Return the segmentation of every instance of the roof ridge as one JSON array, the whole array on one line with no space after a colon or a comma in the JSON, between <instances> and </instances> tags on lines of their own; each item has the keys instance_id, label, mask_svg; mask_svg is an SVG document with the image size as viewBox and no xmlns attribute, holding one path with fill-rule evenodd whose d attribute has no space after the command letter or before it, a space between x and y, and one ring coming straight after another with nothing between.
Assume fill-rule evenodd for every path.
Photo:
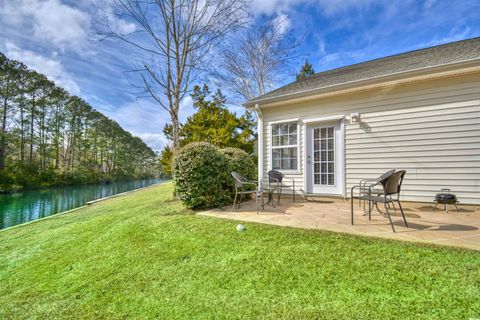
<instances>
[{"instance_id":1,"label":"roof ridge","mask_svg":"<svg viewBox=\"0 0 480 320\"><path fill-rule=\"evenodd\" d=\"M428 47L402 52L387 56L377 58L319 72L306 79L291 82L276 89L257 97L247 102L247 104L266 99L272 98L280 94L291 93L311 87L320 87L343 83L352 78L360 79L395 72L403 72L421 67L430 67L439 66L453 62L458 62L465 59L469 59L473 57L480 58L480 36Z\"/></svg>"},{"instance_id":2,"label":"roof ridge","mask_svg":"<svg viewBox=\"0 0 480 320\"><path fill-rule=\"evenodd\" d=\"M356 63L344 66L326 70L316 73L309 78L300 81L308 80L320 74L325 73L332 71L335 71L359 65L382 60L409 54L416 52L424 51L428 50L437 49L440 47L448 46L457 44L460 42L467 42L473 40L480 40L480 36L476 37L449 42L433 46L416 49L402 52L386 56L377 58ZM291 83L298 82L295 81Z\"/></svg>"}]
</instances>

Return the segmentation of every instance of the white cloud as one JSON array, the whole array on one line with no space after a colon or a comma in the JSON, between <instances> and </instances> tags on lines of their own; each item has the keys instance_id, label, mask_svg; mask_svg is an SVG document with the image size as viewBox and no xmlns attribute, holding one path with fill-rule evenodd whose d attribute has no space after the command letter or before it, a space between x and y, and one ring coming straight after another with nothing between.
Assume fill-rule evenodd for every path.
<instances>
[{"instance_id":1,"label":"white cloud","mask_svg":"<svg viewBox=\"0 0 480 320\"><path fill-rule=\"evenodd\" d=\"M300 4L307 1L305 0L252 0L250 4L250 11L254 14L264 14L271 15L275 13L283 12L288 11L295 5Z\"/></svg>"},{"instance_id":2,"label":"white cloud","mask_svg":"<svg viewBox=\"0 0 480 320\"><path fill-rule=\"evenodd\" d=\"M320 57L318 64L320 66L319 70L315 70L318 72L340 67L346 66L350 64L355 63L366 60L368 60L368 52L363 50L359 50L349 51L346 50L338 52L326 54Z\"/></svg>"},{"instance_id":3,"label":"white cloud","mask_svg":"<svg viewBox=\"0 0 480 320\"><path fill-rule=\"evenodd\" d=\"M66 48L81 49L87 46L89 34L91 19L88 13L67 5L58 0L47 0L43 1L37 0L18 0L16 1L6 1L0 9L0 16L2 20L17 28L21 28L37 39L45 41L53 45L61 50L65 50Z\"/></svg>"},{"instance_id":4,"label":"white cloud","mask_svg":"<svg viewBox=\"0 0 480 320\"><path fill-rule=\"evenodd\" d=\"M193 104L193 100L190 95L188 95L181 101L180 106L180 110L179 114L180 122L185 122L188 117L194 114L196 110L194 109Z\"/></svg>"},{"instance_id":5,"label":"white cloud","mask_svg":"<svg viewBox=\"0 0 480 320\"><path fill-rule=\"evenodd\" d=\"M323 63L328 65L332 63L334 63L341 59L340 54L338 53L330 53L332 54L327 54L322 57L321 60Z\"/></svg>"},{"instance_id":6,"label":"white cloud","mask_svg":"<svg viewBox=\"0 0 480 320\"><path fill-rule=\"evenodd\" d=\"M86 11L90 12L94 24L105 26L105 24L108 24L108 28L117 33L122 34L128 34L134 32L137 28L135 24L127 21L114 12L119 11L115 8L122 8L122 5L119 4L118 0L81 0L78 4Z\"/></svg>"},{"instance_id":7,"label":"white cloud","mask_svg":"<svg viewBox=\"0 0 480 320\"><path fill-rule=\"evenodd\" d=\"M6 55L10 58L21 61L30 68L44 75L49 79L53 81L58 85L62 87L72 94L79 95L80 93L80 89L77 83L73 79L71 75L66 71L61 63L53 57L49 58L35 53L32 51L21 49L11 42L7 41L6 44Z\"/></svg>"},{"instance_id":8,"label":"white cloud","mask_svg":"<svg viewBox=\"0 0 480 320\"><path fill-rule=\"evenodd\" d=\"M317 38L316 40L318 44L318 49L317 53L321 55L325 54L326 51L325 46L325 42Z\"/></svg>"},{"instance_id":9,"label":"white cloud","mask_svg":"<svg viewBox=\"0 0 480 320\"><path fill-rule=\"evenodd\" d=\"M471 36L471 29L468 27L463 28L453 27L447 35L440 37L436 37L431 40L431 41L424 43L418 45L417 48L420 48L434 46L451 42L453 42L465 39Z\"/></svg>"},{"instance_id":10,"label":"white cloud","mask_svg":"<svg viewBox=\"0 0 480 320\"><path fill-rule=\"evenodd\" d=\"M102 108L102 112L103 112L113 119L119 122L125 129L145 133L155 132L159 133L162 132L163 126L168 118L166 112L161 107L150 100L146 99L140 100L133 100L121 106Z\"/></svg>"},{"instance_id":11,"label":"white cloud","mask_svg":"<svg viewBox=\"0 0 480 320\"><path fill-rule=\"evenodd\" d=\"M136 29L136 25L132 23L126 21L122 19L117 18L114 14L110 12L106 14L106 18L108 21L109 27L115 32L122 35L129 34L135 31Z\"/></svg>"},{"instance_id":12,"label":"white cloud","mask_svg":"<svg viewBox=\"0 0 480 320\"><path fill-rule=\"evenodd\" d=\"M273 24L278 31L282 36L284 34L290 29L291 25L291 20L290 20L288 15L286 14L281 13L276 16L273 21Z\"/></svg>"},{"instance_id":13,"label":"white cloud","mask_svg":"<svg viewBox=\"0 0 480 320\"><path fill-rule=\"evenodd\" d=\"M154 150L159 151L169 142L163 133L163 129L166 123L170 123L170 116L166 111L153 101L149 99L142 99L140 100L134 100L120 107L103 107L100 111L116 121L125 129L129 131L134 135L139 137ZM193 102L191 97L187 95L182 101L180 105L180 115L179 113L180 122L185 122L186 119L196 111L193 107Z\"/></svg>"},{"instance_id":14,"label":"white cloud","mask_svg":"<svg viewBox=\"0 0 480 320\"><path fill-rule=\"evenodd\" d=\"M366 7L375 2L382 2L379 0L252 0L250 6L250 11L254 14L265 14L269 15L288 12L296 6L304 4L309 4L319 6L324 14L329 16L354 8L361 8Z\"/></svg>"},{"instance_id":15,"label":"white cloud","mask_svg":"<svg viewBox=\"0 0 480 320\"><path fill-rule=\"evenodd\" d=\"M162 108L152 100L148 99L142 99L140 100L134 100L119 107L103 107L100 111L116 121L125 129L129 131L134 135L139 137L153 149L159 151L169 142L163 133L163 129L166 123L170 123L170 115ZM191 96L187 96L180 104L180 121L183 122L191 115L195 112Z\"/></svg>"},{"instance_id":16,"label":"white cloud","mask_svg":"<svg viewBox=\"0 0 480 320\"><path fill-rule=\"evenodd\" d=\"M322 10L325 15L330 16L347 11L351 9L360 9L365 8L376 2L382 2L379 0L316 0L316 4L320 6Z\"/></svg>"},{"instance_id":17,"label":"white cloud","mask_svg":"<svg viewBox=\"0 0 480 320\"><path fill-rule=\"evenodd\" d=\"M140 138L151 148L155 151L161 151L165 146L169 144L168 140L163 133L136 133L135 131L131 131L132 135L136 136Z\"/></svg>"},{"instance_id":18,"label":"white cloud","mask_svg":"<svg viewBox=\"0 0 480 320\"><path fill-rule=\"evenodd\" d=\"M143 99L141 100L134 100L121 106L109 108L102 108L100 111L116 121L126 130L130 131L134 135L139 137L153 149L156 150L160 150L168 143L163 133L163 127L168 121L169 117L167 113L159 106L147 99Z\"/></svg>"}]
</instances>

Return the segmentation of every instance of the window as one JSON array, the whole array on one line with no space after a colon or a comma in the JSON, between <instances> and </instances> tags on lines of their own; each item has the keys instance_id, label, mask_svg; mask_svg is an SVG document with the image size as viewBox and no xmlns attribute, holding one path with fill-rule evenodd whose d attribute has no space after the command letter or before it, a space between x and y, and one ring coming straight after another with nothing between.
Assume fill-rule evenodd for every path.
<instances>
[{"instance_id":1,"label":"window","mask_svg":"<svg viewBox=\"0 0 480 320\"><path fill-rule=\"evenodd\" d=\"M271 125L272 141L272 169L281 170L298 170L298 134L297 123L281 123Z\"/></svg>"}]
</instances>

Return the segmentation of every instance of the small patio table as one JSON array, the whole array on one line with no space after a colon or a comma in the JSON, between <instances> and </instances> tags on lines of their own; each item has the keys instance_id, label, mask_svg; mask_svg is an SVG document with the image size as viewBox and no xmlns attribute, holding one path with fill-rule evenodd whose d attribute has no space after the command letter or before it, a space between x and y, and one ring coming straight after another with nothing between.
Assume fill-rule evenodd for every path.
<instances>
[{"instance_id":1,"label":"small patio table","mask_svg":"<svg viewBox=\"0 0 480 320\"><path fill-rule=\"evenodd\" d=\"M274 196L275 192L279 192L281 185L277 182L273 182L271 181L267 178L263 179L262 178L261 184L262 190L267 194L268 198L267 204L274 206L272 207L276 207L276 202L274 198Z\"/></svg>"}]
</instances>

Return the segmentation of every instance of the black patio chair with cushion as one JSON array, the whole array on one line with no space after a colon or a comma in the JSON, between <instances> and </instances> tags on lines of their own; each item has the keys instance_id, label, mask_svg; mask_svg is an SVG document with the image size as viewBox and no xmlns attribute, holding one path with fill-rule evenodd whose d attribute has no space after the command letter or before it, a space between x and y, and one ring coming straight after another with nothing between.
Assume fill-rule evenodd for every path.
<instances>
[{"instance_id":1,"label":"black patio chair with cushion","mask_svg":"<svg viewBox=\"0 0 480 320\"><path fill-rule=\"evenodd\" d=\"M282 194L282 189L291 187L293 192L293 200L295 203L295 180L292 178L288 178L282 173L276 170L271 170L269 171L268 172L268 177L269 183L277 183L278 185L278 199L277 203L280 204L280 198ZM286 184L282 183L286 180L291 181L291 184Z\"/></svg>"},{"instance_id":2,"label":"black patio chair with cushion","mask_svg":"<svg viewBox=\"0 0 480 320\"><path fill-rule=\"evenodd\" d=\"M241 175L236 172L231 172L232 177L234 178L235 194L234 202L232 207L232 211L233 211L237 202L237 198L239 195L239 199L237 208L240 208L241 199L244 194L255 194L256 208L257 214L259 213L258 206L258 201L261 197L262 205L262 210L264 209L264 205L263 192L261 186L259 187L258 181L248 181Z\"/></svg>"},{"instance_id":3,"label":"black patio chair with cushion","mask_svg":"<svg viewBox=\"0 0 480 320\"><path fill-rule=\"evenodd\" d=\"M361 201L362 200L368 201L369 207L368 216L369 214L369 220L371 220L371 216L372 206L373 203L383 203L385 208L386 214L390 222L393 232L396 232L393 224L388 206L389 203L397 202L399 206L401 213L403 219L406 227L408 226L399 198L401 190L401 186L406 172L405 170L400 170L378 182L382 187L382 193L380 196L371 194L371 190L377 185L371 185L369 194L362 195L359 197ZM360 186L353 186L351 190L351 223L353 226L354 222L353 201L354 189Z\"/></svg>"}]
</instances>

